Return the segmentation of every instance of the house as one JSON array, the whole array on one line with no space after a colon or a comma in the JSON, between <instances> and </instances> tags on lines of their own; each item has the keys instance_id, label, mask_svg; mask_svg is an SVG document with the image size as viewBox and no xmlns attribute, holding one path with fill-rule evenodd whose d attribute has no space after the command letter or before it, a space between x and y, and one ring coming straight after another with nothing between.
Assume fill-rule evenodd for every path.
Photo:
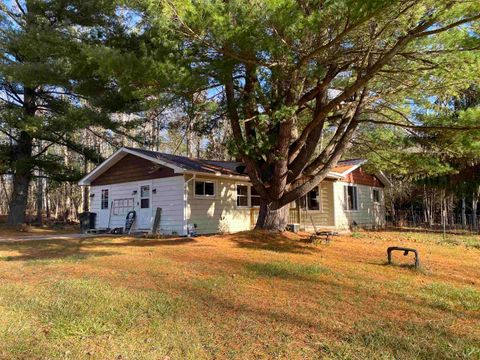
<instances>
[{"instance_id":1,"label":"house","mask_svg":"<svg viewBox=\"0 0 480 360\"><path fill-rule=\"evenodd\" d=\"M195 225L197 233L236 232L253 228L258 214L259 198L239 162L204 160L127 147L122 147L78 183L90 187L91 211L96 213L96 229L124 227L126 214L131 210L136 210L136 218L132 229L139 231L148 231L152 229L157 208L162 208L158 231L165 234L187 235ZM319 185L305 196L290 205L290 222L300 224L300 229L310 230L314 227L326 229L348 229L353 226L366 227L383 227L385 220L384 190L389 181L381 174L367 174L362 167L365 161L356 159L340 162Z\"/></svg>"}]
</instances>

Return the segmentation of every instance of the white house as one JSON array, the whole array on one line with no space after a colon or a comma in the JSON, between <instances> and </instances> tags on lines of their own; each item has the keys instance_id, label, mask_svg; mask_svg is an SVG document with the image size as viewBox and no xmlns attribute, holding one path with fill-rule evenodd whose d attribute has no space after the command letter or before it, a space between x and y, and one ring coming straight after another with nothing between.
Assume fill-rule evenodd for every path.
<instances>
[{"instance_id":1,"label":"white house","mask_svg":"<svg viewBox=\"0 0 480 360\"><path fill-rule=\"evenodd\" d=\"M134 148L125 147L120 149L82 179L78 184L90 187L91 211L97 214L95 228L100 229L124 227L126 214L131 210L136 210L136 219L132 229L139 231L151 231L157 208L161 208L161 219L157 231L166 234L187 235L195 223L197 233L202 234L221 232L234 232L248 230L254 227L258 211L259 198L245 174L241 163L197 159ZM366 174L362 167L365 160L353 160L341 161L315 189L301 199L290 205L290 222L300 224L300 228L311 230L314 226L318 229L348 229L353 226L366 227L383 227L385 222L384 190L389 181L381 174Z\"/></svg>"}]
</instances>

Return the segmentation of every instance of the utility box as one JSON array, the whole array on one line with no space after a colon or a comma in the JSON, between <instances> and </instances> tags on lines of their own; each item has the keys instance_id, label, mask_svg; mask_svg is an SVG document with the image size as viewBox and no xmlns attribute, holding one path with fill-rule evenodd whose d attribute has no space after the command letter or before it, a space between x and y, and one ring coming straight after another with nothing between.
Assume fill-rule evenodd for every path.
<instances>
[{"instance_id":1,"label":"utility box","mask_svg":"<svg viewBox=\"0 0 480 360\"><path fill-rule=\"evenodd\" d=\"M98 214L91 212L84 212L79 214L80 225L80 229L81 233L87 233L90 229L95 229L96 215Z\"/></svg>"},{"instance_id":2,"label":"utility box","mask_svg":"<svg viewBox=\"0 0 480 360\"><path fill-rule=\"evenodd\" d=\"M286 229L286 230L291 232L296 233L300 230L300 224L296 223L290 223L292 224L287 224Z\"/></svg>"}]
</instances>

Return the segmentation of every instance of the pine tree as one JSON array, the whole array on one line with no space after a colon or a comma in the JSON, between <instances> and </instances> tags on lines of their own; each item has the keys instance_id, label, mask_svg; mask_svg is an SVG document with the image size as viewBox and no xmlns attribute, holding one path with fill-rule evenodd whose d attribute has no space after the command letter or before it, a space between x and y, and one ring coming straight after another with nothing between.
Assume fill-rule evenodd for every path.
<instances>
[{"instance_id":1,"label":"pine tree","mask_svg":"<svg viewBox=\"0 0 480 360\"><path fill-rule=\"evenodd\" d=\"M109 50L107 41L113 39L124 30L125 22L118 14L118 4L114 1L76 0L72 1L54 0L29 0L0 3L0 131L5 141L0 141L0 169L2 173L12 175L13 189L9 206L8 224L19 224L24 222L30 183L35 172L56 180L74 180L80 176L81 165L73 164L66 168L61 158L50 151L53 146L63 146L81 154L88 160L96 162L102 160L95 150L84 145L76 130L97 127L119 132L124 124L114 122L109 115L114 112L124 110L131 99L128 94L120 94L117 84L112 83L110 72L118 70L118 65L122 60L121 54Z\"/></svg>"}]
</instances>

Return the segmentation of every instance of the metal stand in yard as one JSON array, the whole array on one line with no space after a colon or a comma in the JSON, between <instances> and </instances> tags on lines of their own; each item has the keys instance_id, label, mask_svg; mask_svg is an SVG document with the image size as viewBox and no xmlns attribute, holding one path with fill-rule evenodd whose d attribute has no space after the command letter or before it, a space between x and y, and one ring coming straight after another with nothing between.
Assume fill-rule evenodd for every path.
<instances>
[{"instance_id":1,"label":"metal stand in yard","mask_svg":"<svg viewBox=\"0 0 480 360\"><path fill-rule=\"evenodd\" d=\"M325 243L328 244L330 243L330 237L338 235L338 233L333 231L317 231L317 229L314 223L312 216L310 214L310 218L313 228L314 228L314 232L310 237L309 242L314 244L318 244L319 240L322 240L319 238L323 235Z\"/></svg>"},{"instance_id":2,"label":"metal stand in yard","mask_svg":"<svg viewBox=\"0 0 480 360\"><path fill-rule=\"evenodd\" d=\"M387 250L387 254L388 264L392 264L391 252L396 251L402 251L404 252L403 256L407 256L409 252L410 252L414 253L415 257L415 268L419 268L420 266L420 261L418 252L416 249L401 247L388 247Z\"/></svg>"}]
</instances>

